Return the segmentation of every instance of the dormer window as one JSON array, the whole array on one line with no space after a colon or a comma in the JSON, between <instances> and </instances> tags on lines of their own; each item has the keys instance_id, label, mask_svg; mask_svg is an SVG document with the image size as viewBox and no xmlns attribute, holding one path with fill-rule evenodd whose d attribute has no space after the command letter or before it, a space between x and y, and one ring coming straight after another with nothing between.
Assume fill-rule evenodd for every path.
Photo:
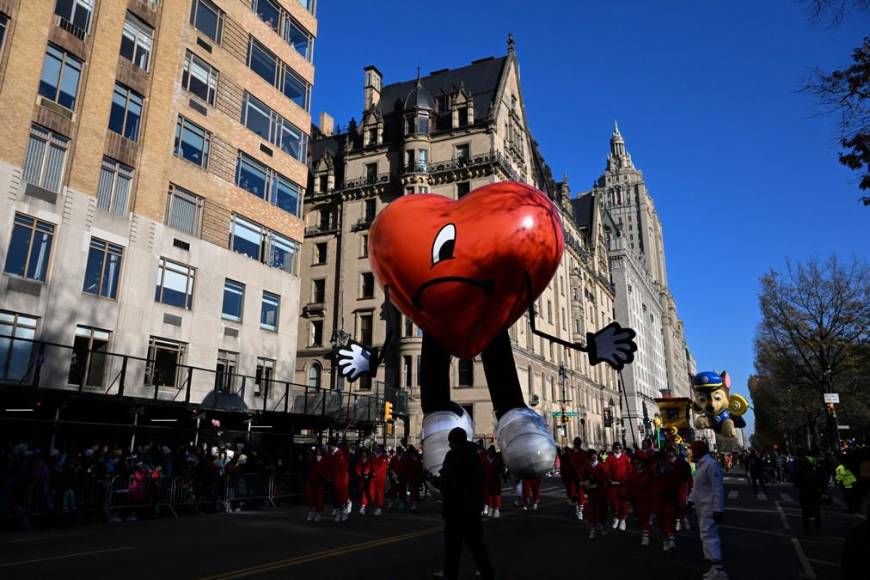
<instances>
[{"instance_id":1,"label":"dormer window","mask_svg":"<svg viewBox=\"0 0 870 580\"><path fill-rule=\"evenodd\" d=\"M368 130L368 144L373 146L378 144L378 131L377 127L373 127Z\"/></svg>"},{"instance_id":2,"label":"dormer window","mask_svg":"<svg viewBox=\"0 0 870 580\"><path fill-rule=\"evenodd\" d=\"M463 107L458 110L458 126L463 127L468 125L468 107Z\"/></svg>"},{"instance_id":3,"label":"dormer window","mask_svg":"<svg viewBox=\"0 0 870 580\"><path fill-rule=\"evenodd\" d=\"M416 118L416 133L421 134L429 134L429 120L428 116L421 115Z\"/></svg>"},{"instance_id":4,"label":"dormer window","mask_svg":"<svg viewBox=\"0 0 870 580\"><path fill-rule=\"evenodd\" d=\"M319 189L321 193L326 193L328 190L328 175L324 174L319 176Z\"/></svg>"}]
</instances>

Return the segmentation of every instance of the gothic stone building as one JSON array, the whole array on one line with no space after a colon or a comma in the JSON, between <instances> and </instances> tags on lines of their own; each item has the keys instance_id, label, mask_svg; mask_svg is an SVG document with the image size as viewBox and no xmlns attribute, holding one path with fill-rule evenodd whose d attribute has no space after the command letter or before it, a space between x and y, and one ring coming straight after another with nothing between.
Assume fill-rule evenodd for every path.
<instances>
[{"instance_id":1,"label":"gothic stone building","mask_svg":"<svg viewBox=\"0 0 870 580\"><path fill-rule=\"evenodd\" d=\"M409 403L397 432L411 443L419 442L422 420L419 399L418 373L421 349L421 331L410 319L402 319L399 352L377 371L377 381L363 379L350 385L333 368L332 346L347 335L366 345L383 345L386 328L379 315L384 292L376 285L367 254L368 228L380 210L398 196L432 192L456 199L483 185L504 180L515 180L531 184L546 192L562 210L566 242L565 256L551 283L537 302L538 328L566 340L583 341L587 330L594 331L612 321L613 308L603 204L593 203L583 229L576 225L566 182L555 183L528 129L515 52L510 39L507 56L483 58L461 68L438 70L418 79L384 85L382 74L374 65L364 68L364 104L361 122L352 121L344 131L334 131L330 117L324 115L311 137L309 186L305 201L306 241L302 249L301 276L303 281L296 381L377 395L395 388L408 395ZM605 409L613 416L618 399L616 374L604 365L591 368L584 353L566 353L564 348L532 335L525 315L510 329L518 373L527 401L547 419L557 440L579 436L592 445L602 445L618 437L614 423L605 428ZM477 437L493 437L495 420L481 362L477 357L452 361L452 398L473 416ZM565 425L557 415L564 409L571 418Z\"/></svg>"}]
</instances>

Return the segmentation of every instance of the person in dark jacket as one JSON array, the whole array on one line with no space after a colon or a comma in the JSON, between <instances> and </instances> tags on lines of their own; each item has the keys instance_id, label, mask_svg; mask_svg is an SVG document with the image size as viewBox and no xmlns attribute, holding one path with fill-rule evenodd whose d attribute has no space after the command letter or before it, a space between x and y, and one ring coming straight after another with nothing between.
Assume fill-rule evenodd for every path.
<instances>
[{"instance_id":1,"label":"person in dark jacket","mask_svg":"<svg viewBox=\"0 0 870 580\"><path fill-rule=\"evenodd\" d=\"M483 502L483 470L475 446L468 442L466 431L458 426L449 432L448 439L450 449L446 455L440 475L439 482L442 495L442 513L444 521L445 556L443 572L436 573L433 577L451 580L458 578L463 541L467 545L480 575L485 580L494 578L495 574L483 541L483 531L481 513Z\"/></svg>"}]
</instances>

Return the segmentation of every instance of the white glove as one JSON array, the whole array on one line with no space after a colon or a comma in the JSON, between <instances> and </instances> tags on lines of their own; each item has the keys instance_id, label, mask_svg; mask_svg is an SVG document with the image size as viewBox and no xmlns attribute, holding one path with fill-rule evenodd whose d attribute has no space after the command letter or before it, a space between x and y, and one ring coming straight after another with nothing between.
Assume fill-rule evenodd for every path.
<instances>
[{"instance_id":1,"label":"white glove","mask_svg":"<svg viewBox=\"0 0 870 580\"><path fill-rule=\"evenodd\" d=\"M629 328L623 328L616 321L595 333L587 333L587 350L591 365L595 365L601 362L606 362L615 369L620 370L627 364L631 363L634 358L634 353L637 349L637 345L633 340L636 335L635 331Z\"/></svg>"},{"instance_id":2,"label":"white glove","mask_svg":"<svg viewBox=\"0 0 870 580\"><path fill-rule=\"evenodd\" d=\"M370 374L370 367L369 367L371 352L358 343L351 341L349 344L349 348L345 348L338 351L338 364L341 368L340 373L345 376L349 382L353 382L363 374Z\"/></svg>"}]
</instances>

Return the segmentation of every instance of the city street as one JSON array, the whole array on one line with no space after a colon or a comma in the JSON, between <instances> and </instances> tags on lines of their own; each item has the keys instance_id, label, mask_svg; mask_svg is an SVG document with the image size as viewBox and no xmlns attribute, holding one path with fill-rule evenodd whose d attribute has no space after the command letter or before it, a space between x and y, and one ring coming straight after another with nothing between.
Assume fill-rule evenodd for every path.
<instances>
[{"instance_id":1,"label":"city street","mask_svg":"<svg viewBox=\"0 0 870 580\"><path fill-rule=\"evenodd\" d=\"M244 577L316 579L346 578L425 579L440 569L441 549L439 506L430 497L416 514L395 510L380 518L355 514L345 525L325 521L307 525L303 506L274 510L166 518L132 523L91 525L60 530L8 534L0 537L0 578L17 580L48 577L99 578L240 578ZM542 509L527 513L513 507L511 493L505 493L503 517L485 524L485 539L500 578L562 578L582 573L584 577L619 578L650 576L673 579L699 578L705 569L696 528L679 533L677 554L664 554L655 527L650 549L639 546L640 532L630 518L628 532L611 532L599 540L588 541L588 525L577 521L564 499L559 479L545 479ZM820 535L801 532L800 513L792 486L769 485L767 496L755 497L741 477L726 478L727 502L722 534L726 567L732 579L840 578L840 554L844 537L858 520L836 505L826 510L825 528ZM474 567L466 553L462 563L463 577L474 578Z\"/></svg>"}]
</instances>

